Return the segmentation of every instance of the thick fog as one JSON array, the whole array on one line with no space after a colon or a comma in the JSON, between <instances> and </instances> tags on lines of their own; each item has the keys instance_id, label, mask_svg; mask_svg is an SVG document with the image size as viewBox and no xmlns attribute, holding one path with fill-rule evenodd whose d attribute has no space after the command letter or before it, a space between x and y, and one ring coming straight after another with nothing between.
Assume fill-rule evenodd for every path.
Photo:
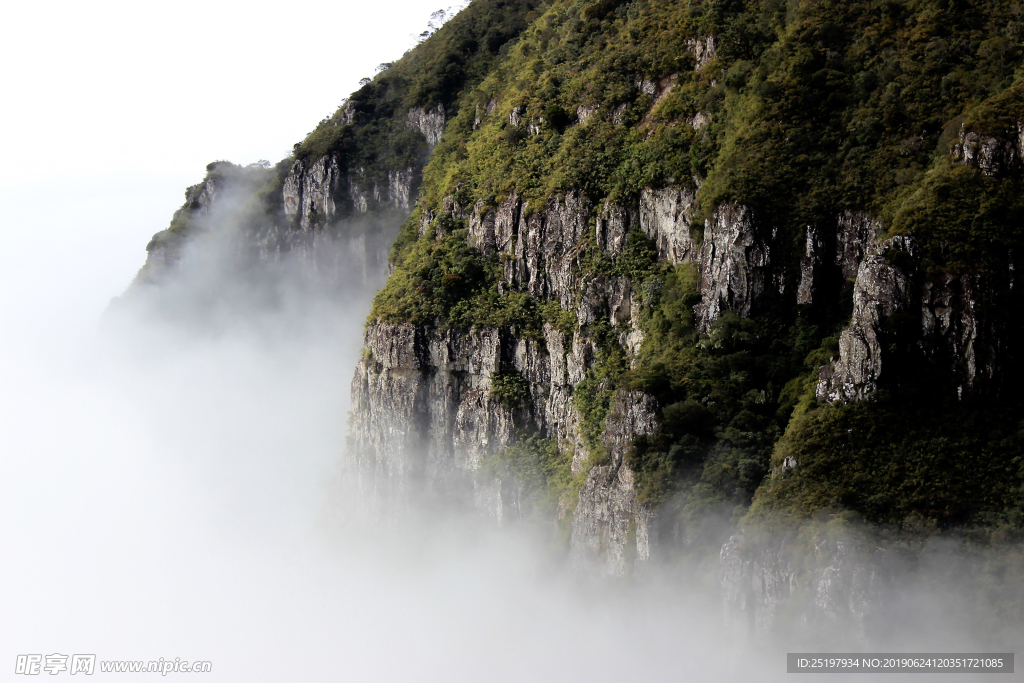
<instances>
[{"instance_id":1,"label":"thick fog","mask_svg":"<svg viewBox=\"0 0 1024 683\"><path fill-rule=\"evenodd\" d=\"M302 254L253 269L226 197L204 233L185 249L177 278L122 299L104 316L104 297L132 250L119 243L127 235L101 230L86 213L52 225L46 238L5 230L2 243L3 341L0 363L3 385L0 427L3 575L0 591L0 664L13 667L18 654L95 654L98 661L209 660L211 681L779 680L785 677L785 652L827 646L838 650L977 651L1013 649L977 625L970 596L939 592L942 581L906 583L893 610L874 621L876 633L818 640L805 633L752 638L727 627L715 586L670 568L657 568L638 581L593 579L574 572L527 529L500 529L473 514L422 515L397 526L347 516L338 480L346 430L349 386L375 281L366 282L357 267L315 272ZM930 557L937 576L953 565L956 557L937 545ZM339 244L329 261L360 260ZM98 679L152 675L96 672Z\"/></svg>"},{"instance_id":2,"label":"thick fog","mask_svg":"<svg viewBox=\"0 0 1024 683\"><path fill-rule=\"evenodd\" d=\"M271 282L253 288L229 224L214 228L185 251L180 280L123 302L105 317L99 304L120 259L119 234L93 240L86 217L41 240L5 230L3 243L2 476L3 615L0 659L13 667L17 654L96 654L99 660L197 660L213 662L212 680L613 680L648 674L673 678L686 671L723 672L744 668L743 659L723 662L729 644L719 640L715 602L682 586L583 584L545 553L543 541L466 518L427 519L399 529L337 518L335 488L345 435L349 385L373 288L345 281L314 291L301 258L262 271Z\"/></svg>"}]
</instances>

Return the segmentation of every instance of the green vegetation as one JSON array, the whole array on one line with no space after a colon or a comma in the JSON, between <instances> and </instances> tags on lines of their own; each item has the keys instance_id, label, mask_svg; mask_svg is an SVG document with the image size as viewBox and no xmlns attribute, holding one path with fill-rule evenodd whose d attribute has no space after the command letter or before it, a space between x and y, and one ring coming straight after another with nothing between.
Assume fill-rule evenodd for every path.
<instances>
[{"instance_id":1,"label":"green vegetation","mask_svg":"<svg viewBox=\"0 0 1024 683\"><path fill-rule=\"evenodd\" d=\"M1011 266L1024 250L1024 182L1019 161L1002 154L991 173L959 163L951 154L963 131L996 140L1003 150L1017 138L1024 104L1024 10L1014 3L907 0L677 0L474 0L464 12L363 87L274 168L244 169L224 163L211 164L210 175L253 184L246 222L259 227L281 220L281 183L293 160L310 163L326 153L369 183L386 183L389 170L421 167L429 152L422 135L406 125L410 108L445 111L446 131L424 168L417 202L391 250L393 273L375 300L370 319L457 328L490 327L542 342L545 322L569 336L580 328L576 312L502 284L506 255L484 255L467 242L468 222L441 208L449 196L461 207L498 207L515 191L528 215L553 197L579 189L598 211L606 199L634 208L643 189L677 185L698 191L692 234L699 242L705 219L723 202L742 203L759 223L772 229L772 259L786 267L780 292L765 294L748 320L726 312L702 335L693 315L701 297L694 268L658 262L653 244L635 229L614 261L597 248L592 230L577 244L583 282L599 276L629 278L645 340L637 357L628 359L606 315L579 330L595 345L595 363L572 396L592 465L607 462L600 435L616 391L637 390L654 395L661 407L661 433L637 439L628 458L642 503L662 505L665 518L696 530L709 516L752 524L844 510L899 529L1010 528L1024 527L1023 402L1018 387L1024 384L1024 298ZM811 305L796 306L795 294L808 224L827 230L843 210L864 210L881 219L888 234L913 234L923 259L916 286L950 276L973 275L977 307L996 312L989 329L1004 350L993 378L959 400L952 366L925 363L916 312L885 321L886 380L872 402L824 407L813 399L818 369L833 358L852 309L850 283L824 283ZM579 487L554 442L533 435L488 461L488 471L515 478L548 511ZM522 376L508 372L494 377L491 396L508 409L527 405L530 393ZM200 224L185 206L162 239L171 240ZM697 64L695 46L711 37L716 48Z\"/></svg>"},{"instance_id":2,"label":"green vegetation","mask_svg":"<svg viewBox=\"0 0 1024 683\"><path fill-rule=\"evenodd\" d=\"M484 460L479 472L485 481L499 480L503 488L503 497L509 504L518 505L523 517L545 525L557 518L559 525L561 541L567 541L570 530L571 517L578 501L578 495L586 477L586 467L577 475L572 474L572 463L571 452L561 450L556 440L543 438L536 434L530 434L522 437L509 447Z\"/></svg>"},{"instance_id":3,"label":"green vegetation","mask_svg":"<svg viewBox=\"0 0 1024 683\"><path fill-rule=\"evenodd\" d=\"M463 94L482 80L499 57L507 53L511 44L528 25L528 17L535 17L544 2L527 0L475 0L429 38L351 95L333 115L324 119L295 149L295 159L313 161L327 154L335 155L342 170L358 169L366 182L387 184L387 172L394 169L419 168L429 152L420 132L407 126L407 114L413 107L431 111L443 106L448 118L458 114L465 105Z\"/></svg>"},{"instance_id":4,"label":"green vegetation","mask_svg":"<svg viewBox=\"0 0 1024 683\"><path fill-rule=\"evenodd\" d=\"M529 385L519 373L512 371L491 376L490 398L496 401L506 409L511 410L528 404L530 400Z\"/></svg>"},{"instance_id":5,"label":"green vegetation","mask_svg":"<svg viewBox=\"0 0 1024 683\"><path fill-rule=\"evenodd\" d=\"M816 510L843 509L853 510L872 522L906 527L923 526L936 529L982 523L1008 523L1019 528L1024 522L1024 423L1018 411L982 403L951 406L936 401L907 403L884 401L867 404L823 407L795 419L776 449L775 462L779 464L786 458L795 458L798 467L767 483L753 511L757 514L780 508L791 514L811 516Z\"/></svg>"},{"instance_id":6,"label":"green vegetation","mask_svg":"<svg viewBox=\"0 0 1024 683\"><path fill-rule=\"evenodd\" d=\"M695 236L715 205L740 202L773 231L774 258L789 264L783 298L765 297L749 320L727 312L701 335L693 316L700 297L693 269L657 263L652 244L634 231L623 255L612 262L587 236L580 245L583 280L598 275L627 276L639 297L645 344L630 364L609 321L593 321L584 332L596 344L596 363L573 395L593 464L605 460L600 438L616 390L642 390L655 396L662 407L660 435L638 438L627 461L636 473L639 497L690 525L711 510L734 520L756 499L750 518L848 508L884 524L918 519L939 527L1004 519L1018 526L1024 480L1019 453L1020 399L1005 393L993 404L957 401L952 373L927 371L910 318L887 320L888 383L870 404L822 407L813 400L818 368L837 354L837 339L851 314L850 283L827 283L809 307L792 303L807 224L828 226L842 210L863 209L881 218L890 233L912 233L922 247L922 278L977 273L1000 298L1000 338L1010 347L1023 339L1024 307L1010 287L1010 255L1024 252L1024 188L1018 166L987 174L956 162L950 154L963 129L1010 143L1016 134L1022 99L1022 11L1005 3L818 1L685 2L560 0L538 8L539 15L472 86L464 88L445 135L425 169L419 203L391 252L396 271L375 302L371 318L461 327L496 326L536 339L544 320L569 333L577 325L570 312L517 291L497 294L503 264L468 247L463 224L420 235L422 215L453 194L462 206L498 206L513 190L534 211L552 196L582 189L598 208L606 198L634 206L642 189L701 178ZM988 392L1022 379L1020 362L1010 358ZM696 66L692 40L715 36L715 53ZM796 458L800 466L772 479L785 457Z\"/></svg>"}]
</instances>

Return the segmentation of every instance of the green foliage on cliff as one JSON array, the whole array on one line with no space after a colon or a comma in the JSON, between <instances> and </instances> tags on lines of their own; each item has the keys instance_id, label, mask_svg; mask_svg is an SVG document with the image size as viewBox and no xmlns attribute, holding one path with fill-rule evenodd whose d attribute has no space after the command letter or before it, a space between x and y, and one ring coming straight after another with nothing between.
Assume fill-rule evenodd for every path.
<instances>
[{"instance_id":1,"label":"green foliage on cliff","mask_svg":"<svg viewBox=\"0 0 1024 683\"><path fill-rule=\"evenodd\" d=\"M1020 104L1012 86L1020 59L1021 14L1002 3L955 4L839 2L660 3L643 1L602 3L564 0L551 4L477 86L464 92L460 108L424 173L424 205L438 206L443 196L458 191L491 204L514 189L534 207L550 195L581 188L594 198L634 200L643 187L706 177L698 198L705 211L726 200L753 207L781 230L777 248L796 249L804 226L845 208L868 208L891 218L897 226L913 222L892 214L921 189L936 162L942 164L962 122L1005 137L1010 111ZM977 211L1009 226L1019 209L1012 191L996 189L1006 207L975 192L964 192L968 205L955 209L961 223ZM941 238L970 249L976 235L940 227L957 223L929 221ZM692 41L715 36L716 53L695 71ZM977 116L961 118L973 102L989 102ZM1000 237L998 247L1020 243L1019 234ZM995 184L973 170L962 170L980 184ZM709 123L695 128L690 122L698 113Z\"/></svg>"},{"instance_id":2,"label":"green foliage on cliff","mask_svg":"<svg viewBox=\"0 0 1024 683\"><path fill-rule=\"evenodd\" d=\"M475 0L467 8L455 16L428 39L412 49L402 58L351 95L333 115L323 120L295 149L296 159L314 161L327 153L336 155L342 168L357 170L367 182L387 182L387 171L418 166L428 152L422 134L407 126L407 113L415 107L434 112L440 105L450 119L463 104L462 92L476 84L492 69L494 63L528 25L527 19L546 4L541 0Z\"/></svg>"},{"instance_id":3,"label":"green foliage on cliff","mask_svg":"<svg viewBox=\"0 0 1024 683\"><path fill-rule=\"evenodd\" d=\"M922 524L938 529L978 522L1008 521L1019 527L1024 520L1024 422L1018 411L976 402L953 406L935 402L897 402L884 400L865 404L827 406L794 420L775 452L775 462L781 465L786 458L794 459L797 466L769 483L759 495L755 513L782 508L792 513L810 515L816 510L847 509L856 511L872 522L902 526Z\"/></svg>"},{"instance_id":4,"label":"green foliage on cliff","mask_svg":"<svg viewBox=\"0 0 1024 683\"><path fill-rule=\"evenodd\" d=\"M962 400L942 390L935 377L920 377L899 387L877 391L871 400L853 404L819 405L813 399L816 376L801 378L803 392L782 438L776 443L771 461L774 474L758 491L746 520L752 524L774 524L781 520L808 520L824 512L851 511L871 522L912 534L933 534L955 528L1011 528L1020 532L1024 524L1024 414L1018 401L988 396L965 396Z\"/></svg>"},{"instance_id":5,"label":"green foliage on cliff","mask_svg":"<svg viewBox=\"0 0 1024 683\"><path fill-rule=\"evenodd\" d=\"M415 270L407 268L396 269L377 298L377 315L382 318L428 325L437 319L448 320L455 305L464 305L466 301L481 295L488 282L486 267L478 252L466 244L465 229L458 229L443 238L417 241L410 246L409 263L416 266Z\"/></svg>"},{"instance_id":6,"label":"green foliage on cliff","mask_svg":"<svg viewBox=\"0 0 1024 683\"><path fill-rule=\"evenodd\" d=\"M486 486L501 485L505 504L513 506L523 518L532 518L546 525L557 517L560 523L562 540L567 542L572 511L576 508L579 492L586 478L586 469L575 476L572 472L571 451L560 449L556 440L543 438L535 433L522 437L510 446L484 460L477 474L481 483ZM570 514L558 515L559 509Z\"/></svg>"},{"instance_id":7,"label":"green foliage on cliff","mask_svg":"<svg viewBox=\"0 0 1024 683\"><path fill-rule=\"evenodd\" d=\"M686 303L694 293L670 279L665 289L664 302L647 327L649 334L636 371L631 376L632 385L657 397L663 408L662 431L658 436L638 438L629 464L636 472L638 492L643 502L657 503L674 492L687 498L690 511L696 513L708 506L746 505L768 471L772 446L787 424L793 407L792 382L805 370L804 359L821 341L820 329L801 316L788 320L775 311L744 320L732 312L724 312L703 336L693 328L691 310Z\"/></svg>"},{"instance_id":8,"label":"green foliage on cliff","mask_svg":"<svg viewBox=\"0 0 1024 683\"><path fill-rule=\"evenodd\" d=\"M490 398L509 410L513 410L529 403L530 399L529 385L520 373L512 371L496 374L491 376Z\"/></svg>"},{"instance_id":9,"label":"green foliage on cliff","mask_svg":"<svg viewBox=\"0 0 1024 683\"><path fill-rule=\"evenodd\" d=\"M1023 340L1024 305L1011 268L1015 254L1024 253L1024 194L1019 159L1010 158L1024 105L1021 65L1024 12L1007 2L837 1L833 0L709 2L554 0L458 96L446 132L427 167L417 207L391 251L395 273L374 304L371 319L446 325L503 327L537 340L544 321L593 343L595 362L573 396L592 463L604 462L601 433L616 390L650 392L662 407L660 435L638 438L628 459L642 503L662 505L687 523L712 510L731 519L743 513L760 487L754 511L791 509L799 514L847 507L879 523L921 518L940 526L1015 515L1021 500L1018 424L1024 415L1020 399L1005 393L997 411L954 399L951 371L924 380L917 338L895 334L910 318L885 321L889 382L874 404L839 407L818 406L813 397L818 368L836 355L839 332L850 322L850 283L833 282L817 291L813 305L796 306L795 294L808 224L828 228L844 210L864 210L880 218L889 234L912 234L921 246L921 281L966 274L978 275L1004 314L997 333L1009 346ZM599 252L591 232L578 244L582 278L626 276L631 283L646 341L638 356L628 359L607 317L582 325L553 301L539 301L505 282L501 257L486 258L467 244L463 223L420 232L422 218L453 196L460 207L498 207L514 190L530 215L554 196L582 189L598 212L606 198L634 208L642 189L672 184L698 190L693 235L722 203L742 204L771 234L772 259L786 266L784 281L757 302L749 319L726 311L703 335L695 328L694 309L701 299L693 269L659 264L653 245L634 229L618 259ZM953 149L971 133L996 142L996 165L988 170L960 162ZM1012 357L992 385L1012 386L1021 377L1021 362ZM784 457L794 457L801 465L773 479ZM959 484L947 483L949 468L959 473ZM839 438L850 429L862 439Z\"/></svg>"}]
</instances>

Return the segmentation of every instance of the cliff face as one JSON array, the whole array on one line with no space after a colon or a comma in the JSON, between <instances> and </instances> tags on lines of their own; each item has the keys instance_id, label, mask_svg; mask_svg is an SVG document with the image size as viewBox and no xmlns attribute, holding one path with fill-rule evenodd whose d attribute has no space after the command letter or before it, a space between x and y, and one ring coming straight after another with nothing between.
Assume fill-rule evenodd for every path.
<instances>
[{"instance_id":1,"label":"cliff face","mask_svg":"<svg viewBox=\"0 0 1024 683\"><path fill-rule=\"evenodd\" d=\"M206 234L230 238L240 266L259 268L287 260L328 284L343 280L377 288L384 273L389 246L408 211L408 196L415 190L416 168L390 172L388 187L360 184L358 177L342 176L336 155L325 155L309 165L300 160L270 168L269 164L238 167L224 161L209 165L206 179L186 190L186 201L175 215L170 228L155 235L147 247L148 258L136 281L140 284L157 284L175 276L190 241Z\"/></svg>"},{"instance_id":2,"label":"cliff face","mask_svg":"<svg viewBox=\"0 0 1024 683\"><path fill-rule=\"evenodd\" d=\"M533 212L513 194L495 209L462 208L449 196L443 209L467 221L467 242L501 263L498 291L525 292L575 313L576 326L570 333L544 322L540 338L529 338L511 328L476 327L466 331L437 326L375 322L367 328L364 358L358 366L352 388L354 417L350 455L356 460L362 495L374 505L424 485L474 504L500 521L521 513L501 494L502 482L477 475L483 462L513 445L522 434L534 432L556 441L571 461L573 473L588 472L573 505L571 549L580 562L621 576L651 557L658 508L639 502L633 473L626 459L635 436L658 434L661 407L655 398L641 392L618 391L603 422L600 439L607 465L590 461L573 392L593 370L601 350L594 334L599 325L607 324L623 354L634 364L644 339L640 313L643 305L629 277L584 272L585 250L597 248L613 262L622 256L626 234L633 228L652 238L660 262L694 266L701 303L693 308L697 326L706 332L727 309L745 318L766 302L790 297L798 304L810 303L815 292L854 278L852 318L840 336L838 358L820 368L815 396L822 401L868 400L887 374L884 321L922 302L918 342L933 359L963 359L951 370L974 369L969 335L949 330L957 324L971 328L971 307L948 301L950 277L942 276L941 285L921 281L917 245L912 237L880 238L881 224L863 213L844 211L832 220L832 230L808 227L808 249L798 266L772 257L772 231L758 224L745 207L721 206L705 222L702 241L692 238L692 191L672 187L642 191L638 206L626 207L607 201L598 212L580 192L572 192ZM521 377L527 389L521 406L507 407L493 393L493 378L510 374ZM799 272L800 288L786 293L787 267ZM934 314L937 294L944 297L948 308Z\"/></svg>"},{"instance_id":3,"label":"cliff face","mask_svg":"<svg viewBox=\"0 0 1024 683\"><path fill-rule=\"evenodd\" d=\"M421 131L436 151L392 256L392 276L377 298L353 386L353 429L347 458L357 473L364 506L392 505L425 488L479 509L503 523L541 514L565 532L576 564L621 577L660 557L719 549L726 603L761 629L770 629L799 582L809 615L859 621L880 594L884 572L843 543L821 541L807 566L805 542L784 535L754 542L735 522L754 501L747 521L778 508L805 520L812 511L854 509L878 521L906 514L915 504L894 497L816 489L802 473L817 471L808 448L831 423L934 400L937 414L954 416L998 400L1020 367L1009 340L1020 338L1013 275L1021 234L1009 217L1020 208L1006 193L1020 178L1019 87L1003 61L1003 80L980 96L904 105L928 109L913 129L881 137L849 132L889 110L875 52L861 44L857 27L835 33L818 66L841 72L857 95L838 95L790 59L801 50L824 50L805 31L835 25L829 9L812 3L801 17L740 12L749 21L779 21L765 42L744 52L719 38L742 20L642 2L592 6L560 1L464 99L456 116L428 108L409 112L404 125ZM924 431L900 443L893 458L902 468L939 443ZM856 4L841 8L851 27L878 26L873 9ZM989 451L980 421L966 452L982 460ZM896 59L915 64L924 45L906 42ZM990 26L993 14L958 15L963 25ZM875 492L902 485L875 470ZM671 41L662 30L682 15L688 18ZM935 477L944 454L916 467ZM901 20L928 35L923 16ZM988 69L970 57L955 68ZM538 506L537 486L555 503ZM832 106L828 121L813 113Z\"/></svg>"},{"instance_id":4,"label":"cliff face","mask_svg":"<svg viewBox=\"0 0 1024 683\"><path fill-rule=\"evenodd\" d=\"M672 262L696 261L711 302L701 319L706 327L723 308L748 313L762 287L763 276L747 277L750 270L770 266L753 226L742 209L724 208L708 220L707 233L714 237L695 249L689 237L690 222L684 198L692 193L671 188L643 193L642 206L626 208L606 203L599 218L591 222L592 206L579 191L552 200L536 212L512 195L500 206L486 212L477 204L469 215L467 241L502 263L499 291L524 291L575 312L576 326L570 335L545 322L540 339L525 339L512 330L476 327L468 331L440 330L437 326L377 323L367 328L364 358L357 368L352 390L354 417L350 453L356 460L361 492L374 502L382 493L401 492L422 483L472 499L497 520L514 516L499 494L502 484L473 476L484 460L511 446L521 434L533 431L557 441L571 461L574 474L586 466L589 473L574 505L571 544L575 554L620 576L650 558L652 509L638 503L633 473L624 460L634 436L658 432L658 403L653 397L637 392L616 394L600 438L609 463L592 467L580 433L580 417L573 400L574 390L594 367L599 349L593 333L599 324L607 321L627 355L636 354L644 338L636 315L640 306L628 278L583 273L581 240L590 235L611 260L620 257L625 233L635 220L640 230L659 239L659 258ZM493 377L513 372L527 384L525 404L515 408L504 407L492 394ZM443 203L457 216L467 213L449 198Z\"/></svg>"},{"instance_id":5,"label":"cliff face","mask_svg":"<svg viewBox=\"0 0 1024 683\"><path fill-rule=\"evenodd\" d=\"M503 524L536 519L564 534L574 563L616 576L630 575L649 562L689 553L719 558L726 604L742 623L769 630L796 595L810 619L863 621L888 579L877 559L832 539L769 533L768 540L743 531L777 515L803 529L812 517L852 511L873 523L939 530L998 518L1020 527L1018 450L1024 446L1024 408L1012 389L1021 380L1024 307L1014 270L1024 247L1020 46L935 50L943 40L963 46L1018 25L1000 6L948 7L929 13L863 3L804 3L797 12L753 5L730 9L699 3L475 0L455 21L355 94L275 168L211 167L207 181L191 190L170 229L154 238L142 280L171 269L190 233L203 230L222 205L239 214L244 248L258 264L301 253L314 270L351 269L325 257L330 241L357 255L365 281L382 272L393 226L404 220L389 253L387 278L366 325L364 353L352 382L352 428L345 458L362 512L387 513L423 496L478 510ZM944 482L955 468L962 486L908 489L908 482ZM962 422L962 435L942 431Z\"/></svg>"},{"instance_id":6,"label":"cliff face","mask_svg":"<svg viewBox=\"0 0 1024 683\"><path fill-rule=\"evenodd\" d=\"M479 0L345 100L335 115L325 118L302 142L295 145L293 155L272 167L267 161L243 167L226 162L210 163L205 180L186 190L186 202L175 214L168 229L155 234L147 248L149 256L129 293L147 284L165 283L181 274L181 262L197 239L214 234L230 237L237 267L249 269L271 279L274 265L284 262L327 286L343 282L374 289L380 286L386 268L388 251L402 221L407 217L421 182L421 170L440 139L449 116L459 108L458 92L480 80L504 44L515 39L526 26L525 16L535 8L532 1ZM211 250L209 240L197 250ZM215 286L205 294L217 297Z\"/></svg>"},{"instance_id":7,"label":"cliff face","mask_svg":"<svg viewBox=\"0 0 1024 683\"><path fill-rule=\"evenodd\" d=\"M804 555L791 540L773 539L745 549L742 535L733 536L721 549L722 598L730 629L739 637L759 632L768 632L784 627L786 620L799 619L809 628L842 630L858 639L863 647L868 644L873 612L879 611L893 584L896 567L879 547L872 552L856 541L831 538L826 533L820 533L812 539L810 552Z\"/></svg>"}]
</instances>

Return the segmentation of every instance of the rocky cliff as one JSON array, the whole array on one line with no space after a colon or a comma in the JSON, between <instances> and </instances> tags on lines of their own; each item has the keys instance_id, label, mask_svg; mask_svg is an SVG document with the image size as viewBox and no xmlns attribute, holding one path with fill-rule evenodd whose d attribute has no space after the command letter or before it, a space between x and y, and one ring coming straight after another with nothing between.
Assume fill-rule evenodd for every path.
<instances>
[{"instance_id":1,"label":"rocky cliff","mask_svg":"<svg viewBox=\"0 0 1024 683\"><path fill-rule=\"evenodd\" d=\"M343 282L373 289L379 287L384 276L388 250L400 224L408 212L408 195L415 190L415 169L390 172L389 186L363 185L355 178L341 176L336 156L323 156L307 168L301 160L272 167L268 164L239 167L224 161L209 165L206 179L185 191L186 201L176 213L169 228L156 234L147 246L148 258L136 279L136 291L139 286L158 284L174 278L190 258L195 262L211 251L210 240L228 248L235 268L263 269L270 278L268 267L284 263L327 285ZM202 246L190 250L197 240L206 239Z\"/></svg>"},{"instance_id":2,"label":"rocky cliff","mask_svg":"<svg viewBox=\"0 0 1024 683\"><path fill-rule=\"evenodd\" d=\"M184 205L176 212L168 229L156 234L147 247L149 255L130 293L144 285L163 283L180 276L182 258L188 260L190 251L210 252L209 235L218 235L218 244L228 239L236 265L273 278L273 266L285 261L327 286L341 281L377 289L385 273L388 251L417 194L424 164L439 141L451 112L459 111L458 91L478 81L500 49L526 27L524 16L533 10L534 3L482 0L444 26L431 28L433 35L346 99L335 114L324 119L294 150L294 154L273 166L264 161L244 167L221 161L209 164L204 181L187 189ZM191 246L205 238L206 242L195 250ZM217 297L215 286L206 295Z\"/></svg>"},{"instance_id":3,"label":"rocky cliff","mask_svg":"<svg viewBox=\"0 0 1024 683\"><path fill-rule=\"evenodd\" d=\"M740 622L769 630L796 599L809 619L862 621L888 581L884 563L844 542L807 532L821 519L849 514L917 536L968 528L1020 528L1024 407L1014 388L1024 377L1017 348L1024 339L1024 301L1014 273L1024 246L1019 16L995 3L922 10L903 4L806 2L797 7L695 3L476 0L448 26L358 91L275 168L229 169L243 200L244 247L265 262L296 251L319 260L325 235L356 247L365 272L380 271L391 236L376 217L404 219L388 255L388 275L366 324L364 352L352 382L352 424L345 460L362 513L398 509L421 497L477 510L503 524L536 521L560 534L575 564L623 577L654 561L715 557L727 606ZM227 167L212 167L205 183L191 190L171 229L153 239L146 278L174 264L188 235L224 202Z\"/></svg>"},{"instance_id":4,"label":"rocky cliff","mask_svg":"<svg viewBox=\"0 0 1024 683\"><path fill-rule=\"evenodd\" d=\"M865 117L882 115L887 91L875 75L880 53L864 52L856 28L835 33L827 50L800 31L833 26L823 3L785 20L749 55L721 38L761 9L728 16L643 3L555 3L447 120L410 219L392 255L393 275L377 298L353 386L353 428L348 458L359 472L361 496L372 506L426 486L506 523L542 512L565 532L573 561L611 575L626 576L653 559L719 551L726 602L766 630L798 581L814 595L806 608L832 619L859 619L878 596L882 573L841 543L820 546L811 565L794 568L808 541L784 535L755 543L740 532L739 519L759 516L854 509L876 521L928 517L939 527L976 514L989 503L959 501L946 516L885 491L904 486L877 470L866 488L814 488L812 474L827 461L806 453L834 420L865 420L932 401L936 415L973 415L1005 392L1021 366L1009 348L1021 332L1012 312L1021 306L1013 281L1020 238L1007 188L1019 184L1019 88L1009 75L974 104L958 95L929 103L924 135L849 137ZM827 98L830 87L799 74L792 55L805 46L860 93L810 105L791 79ZM942 442L923 429L889 449L896 463L938 478L944 455L919 462L922 445ZM974 463L1017 441L990 442L981 421L960 443ZM858 4L843 8L852 26L874 25L874 11ZM673 43L660 31L669 17L689 17ZM913 63L923 46L906 42L896 59ZM882 435L867 430L844 466ZM531 487L544 489L554 505L527 504ZM413 128L432 125L426 108L407 118ZM960 19L978 27L995 17L981 12ZM973 58L957 58L962 69L985 69ZM813 107L832 107L829 122L815 117ZM905 26L925 20L908 13Z\"/></svg>"}]
</instances>

